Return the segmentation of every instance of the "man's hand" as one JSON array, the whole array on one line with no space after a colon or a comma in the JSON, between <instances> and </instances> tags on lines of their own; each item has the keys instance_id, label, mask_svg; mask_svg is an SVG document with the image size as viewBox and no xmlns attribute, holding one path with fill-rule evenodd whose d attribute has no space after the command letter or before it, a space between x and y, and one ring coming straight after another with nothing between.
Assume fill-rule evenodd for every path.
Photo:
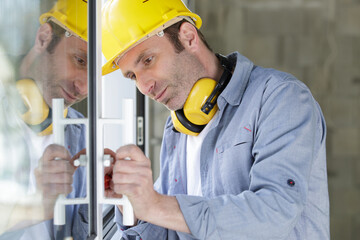
<instances>
[{"instance_id":1,"label":"man's hand","mask_svg":"<svg viewBox=\"0 0 360 240\"><path fill-rule=\"evenodd\" d=\"M115 193L126 195L132 204L135 215L138 219L147 220L147 216L151 213L149 210L153 207L155 202L158 202L159 194L154 190L151 166L150 160L143 154L142 150L135 145L127 145L119 148L116 152L116 160L113 172L112 180L114 185L113 188Z\"/></svg>"},{"instance_id":2,"label":"man's hand","mask_svg":"<svg viewBox=\"0 0 360 240\"><path fill-rule=\"evenodd\" d=\"M168 196L160 194L154 190L152 173L150 160L143 154L142 150L135 145L127 145L119 148L116 152L116 161L113 170L113 175L112 179L114 184L113 188L115 193L126 195L132 204L136 218L140 219L159 226L177 231L185 232L189 233L190 232L179 206L178 202L174 196Z\"/></svg>"},{"instance_id":3,"label":"man's hand","mask_svg":"<svg viewBox=\"0 0 360 240\"><path fill-rule=\"evenodd\" d=\"M35 175L37 183L37 188L42 191L43 201L44 215L44 219L49 219L53 218L53 214L55 202L59 194L69 194L72 190L73 175L76 169L73 165L73 158L72 160L69 153L63 146L52 144L47 147L44 152L39 162L38 166L35 170Z\"/></svg>"}]
</instances>

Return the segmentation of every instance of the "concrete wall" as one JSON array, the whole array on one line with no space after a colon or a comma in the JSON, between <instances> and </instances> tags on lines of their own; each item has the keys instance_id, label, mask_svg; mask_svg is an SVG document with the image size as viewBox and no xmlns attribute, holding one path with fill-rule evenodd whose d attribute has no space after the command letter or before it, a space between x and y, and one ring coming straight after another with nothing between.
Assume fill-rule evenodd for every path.
<instances>
[{"instance_id":1,"label":"concrete wall","mask_svg":"<svg viewBox=\"0 0 360 240\"><path fill-rule=\"evenodd\" d=\"M279 69L291 73L308 85L322 108L327 122L328 131L327 140L328 172L331 209L331 239L360 239L360 83L360 0L190 0L190 5L203 19L202 31L215 51L225 54L234 51L238 51L249 58L257 65ZM151 101L151 110L157 118L150 123L153 130L151 143L153 147L150 156L153 160L155 175L158 168L158 152L164 120L168 115L168 111L163 107Z\"/></svg>"}]
</instances>

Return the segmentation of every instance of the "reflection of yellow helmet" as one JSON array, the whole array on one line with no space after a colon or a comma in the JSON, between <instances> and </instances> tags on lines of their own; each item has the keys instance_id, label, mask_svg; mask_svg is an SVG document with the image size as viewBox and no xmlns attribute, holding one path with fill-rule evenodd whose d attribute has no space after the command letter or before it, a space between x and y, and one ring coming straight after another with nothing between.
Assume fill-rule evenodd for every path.
<instances>
[{"instance_id":1,"label":"reflection of yellow helmet","mask_svg":"<svg viewBox=\"0 0 360 240\"><path fill-rule=\"evenodd\" d=\"M116 57L123 54L131 48L175 23L185 18L187 18L194 23L197 28L200 28L202 22L200 17L192 12L185 6L181 0L108 0L103 7L102 12L102 50L107 62L103 67L102 70L103 75L110 73L118 68L113 62Z\"/></svg>"},{"instance_id":2,"label":"reflection of yellow helmet","mask_svg":"<svg viewBox=\"0 0 360 240\"><path fill-rule=\"evenodd\" d=\"M39 19L41 24L49 21L49 20L53 21L68 31L72 34L81 38L87 42L87 0L58 0L57 2L51 10L41 15Z\"/></svg>"}]
</instances>

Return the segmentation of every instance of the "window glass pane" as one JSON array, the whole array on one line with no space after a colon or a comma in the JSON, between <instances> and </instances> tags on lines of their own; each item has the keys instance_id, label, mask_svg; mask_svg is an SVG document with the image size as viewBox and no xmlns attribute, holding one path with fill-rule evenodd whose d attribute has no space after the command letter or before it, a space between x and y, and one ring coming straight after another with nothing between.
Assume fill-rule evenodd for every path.
<instances>
[{"instance_id":1,"label":"window glass pane","mask_svg":"<svg viewBox=\"0 0 360 240\"><path fill-rule=\"evenodd\" d=\"M65 109L62 114L68 118L81 118L87 108L77 104L87 97L87 0L82 0L16 0L0 0L0 64L1 68L0 75L0 213L0 239L52 239L57 235L61 240L65 236L72 236L76 239L86 239L87 231L87 204L66 206L64 226L54 228L62 231L54 231L52 223L54 204L58 193L68 194L72 198L82 198L86 196L86 168L80 167L75 170L72 164L72 157L85 147L85 125L80 123L65 126L64 148L47 148L55 141L52 122L52 98L63 98ZM53 151L61 159L54 159Z\"/></svg>"},{"instance_id":2,"label":"window glass pane","mask_svg":"<svg viewBox=\"0 0 360 240\"><path fill-rule=\"evenodd\" d=\"M86 239L88 232L87 177L87 166L74 167L72 162L80 156L79 152L86 147L86 142L89 136L86 135L87 99L88 90L87 67L88 60L87 37L87 0L0 0L0 67L0 210L1 214L0 225L0 239L63 239L68 236L78 239ZM102 81L99 89L101 118L124 119L123 99L136 99L136 88L134 82L122 78L121 71L109 75ZM123 144L124 126L108 124L103 128L103 135L97 143L114 151ZM82 121L64 126L64 135L61 141L54 134L53 116L56 112L53 103L53 98L63 98L65 111L60 110L60 116ZM102 208L105 217L103 223L107 225L102 233L108 239L117 231L111 219L113 206L105 204ZM78 202L68 203L65 208L64 216L58 214L54 218L54 208L58 193L63 193L64 198L72 199L76 198ZM52 143L61 143L63 147L53 147Z\"/></svg>"}]
</instances>

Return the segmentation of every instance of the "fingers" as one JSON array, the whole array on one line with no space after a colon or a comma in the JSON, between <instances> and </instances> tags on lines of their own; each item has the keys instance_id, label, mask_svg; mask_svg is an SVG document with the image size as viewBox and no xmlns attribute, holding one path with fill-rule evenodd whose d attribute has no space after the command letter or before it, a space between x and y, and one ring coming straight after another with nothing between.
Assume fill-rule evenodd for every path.
<instances>
[{"instance_id":1,"label":"fingers","mask_svg":"<svg viewBox=\"0 0 360 240\"><path fill-rule=\"evenodd\" d=\"M112 179L113 184L113 189L115 193L127 195L130 199L147 196L153 191L153 186L152 171L150 165L146 164L142 164L142 162L137 162L134 160L117 160L115 164Z\"/></svg>"},{"instance_id":2,"label":"fingers","mask_svg":"<svg viewBox=\"0 0 360 240\"><path fill-rule=\"evenodd\" d=\"M148 184L152 183L152 173L151 169L144 167L138 167L140 168L136 168L136 170L131 169L131 171L114 171L113 178L112 180L114 184L135 184L133 185L140 184L144 184L148 185ZM121 164L119 164L120 166L121 168Z\"/></svg>"},{"instance_id":3,"label":"fingers","mask_svg":"<svg viewBox=\"0 0 360 240\"><path fill-rule=\"evenodd\" d=\"M36 176L37 186L42 192L43 198L44 199L50 198L51 199L55 198L60 194L69 194L72 190L72 183L73 179L72 178L73 174L71 172L67 173L47 173L41 172L37 170L35 176Z\"/></svg>"},{"instance_id":4,"label":"fingers","mask_svg":"<svg viewBox=\"0 0 360 240\"><path fill-rule=\"evenodd\" d=\"M67 160L54 160L52 161L44 162L42 166L44 172L48 174L57 173L74 173L75 169L73 165Z\"/></svg>"},{"instance_id":5,"label":"fingers","mask_svg":"<svg viewBox=\"0 0 360 240\"><path fill-rule=\"evenodd\" d=\"M115 164L113 168L113 172L116 173L116 172L121 173L136 173L143 170L142 169L142 168L146 169L149 168L150 162L138 162L132 159L133 160L116 160Z\"/></svg>"},{"instance_id":6,"label":"fingers","mask_svg":"<svg viewBox=\"0 0 360 240\"><path fill-rule=\"evenodd\" d=\"M37 179L37 185L44 185L54 183L69 183L73 174L76 168L69 162L70 158L70 153L62 146L53 144L48 146L45 150L41 159L40 158L39 167L35 171L35 175Z\"/></svg>"},{"instance_id":7,"label":"fingers","mask_svg":"<svg viewBox=\"0 0 360 240\"><path fill-rule=\"evenodd\" d=\"M110 149L106 148L104 150L104 156L105 154L110 155L114 160L116 157L116 156L115 152Z\"/></svg>"},{"instance_id":8,"label":"fingers","mask_svg":"<svg viewBox=\"0 0 360 240\"><path fill-rule=\"evenodd\" d=\"M114 186L114 192L117 193L122 193L130 198L130 199L135 198L139 196L144 196L142 189L136 184L118 184Z\"/></svg>"},{"instance_id":9,"label":"fingers","mask_svg":"<svg viewBox=\"0 0 360 240\"><path fill-rule=\"evenodd\" d=\"M124 181L119 181L115 184L114 182L113 191L118 194L122 194L126 195L131 198L143 198L148 195L148 191L153 189L152 185L148 183L151 181L145 180L146 181L140 180L140 182L138 177L134 178L133 176L126 176ZM134 179L138 179L136 180L134 182Z\"/></svg>"},{"instance_id":10,"label":"fingers","mask_svg":"<svg viewBox=\"0 0 360 240\"><path fill-rule=\"evenodd\" d=\"M56 184L66 184L71 185L73 180L72 177L72 172L66 173L60 172L60 173L53 174L55 173L44 173L43 172L41 181L42 180L41 184L43 185Z\"/></svg>"},{"instance_id":11,"label":"fingers","mask_svg":"<svg viewBox=\"0 0 360 240\"><path fill-rule=\"evenodd\" d=\"M153 189L152 173L150 160L146 157L140 148L135 145L126 145L119 148L116 152L116 160L115 164L113 168L113 172L112 181L114 185L114 191L119 194L123 194L131 196L136 195L137 196L143 192L148 191L149 188Z\"/></svg>"},{"instance_id":12,"label":"fingers","mask_svg":"<svg viewBox=\"0 0 360 240\"><path fill-rule=\"evenodd\" d=\"M137 162L149 163L148 159L146 157L143 152L138 146L132 144L130 145L126 145L119 148L116 152L116 159L119 160L123 159L125 160L129 159L133 160Z\"/></svg>"},{"instance_id":13,"label":"fingers","mask_svg":"<svg viewBox=\"0 0 360 240\"><path fill-rule=\"evenodd\" d=\"M104 192L104 196L107 198L122 198L123 195L122 194L118 194L116 193L112 190L107 190Z\"/></svg>"},{"instance_id":14,"label":"fingers","mask_svg":"<svg viewBox=\"0 0 360 240\"><path fill-rule=\"evenodd\" d=\"M73 156L71 160L72 162L80 157L80 155L86 155L86 149L85 148L83 149L79 152Z\"/></svg>"},{"instance_id":15,"label":"fingers","mask_svg":"<svg viewBox=\"0 0 360 240\"><path fill-rule=\"evenodd\" d=\"M50 144L45 150L43 154L42 159L43 163L44 163L57 159L71 160L71 157L69 153L65 147L58 145L54 144Z\"/></svg>"},{"instance_id":16,"label":"fingers","mask_svg":"<svg viewBox=\"0 0 360 240\"><path fill-rule=\"evenodd\" d=\"M49 198L51 199L56 198L59 194L63 194L67 195L72 192L72 186L70 185L64 184L60 183L62 184L46 184L42 186L43 194L43 198L45 199Z\"/></svg>"},{"instance_id":17,"label":"fingers","mask_svg":"<svg viewBox=\"0 0 360 240\"><path fill-rule=\"evenodd\" d=\"M44 197L55 196L59 194L66 194L70 193L72 188L71 185L73 181L72 177L75 171L75 168L70 161L70 154L63 146L52 144L47 147L44 152L39 164L39 167L35 169L35 174L37 185L43 192Z\"/></svg>"}]
</instances>

